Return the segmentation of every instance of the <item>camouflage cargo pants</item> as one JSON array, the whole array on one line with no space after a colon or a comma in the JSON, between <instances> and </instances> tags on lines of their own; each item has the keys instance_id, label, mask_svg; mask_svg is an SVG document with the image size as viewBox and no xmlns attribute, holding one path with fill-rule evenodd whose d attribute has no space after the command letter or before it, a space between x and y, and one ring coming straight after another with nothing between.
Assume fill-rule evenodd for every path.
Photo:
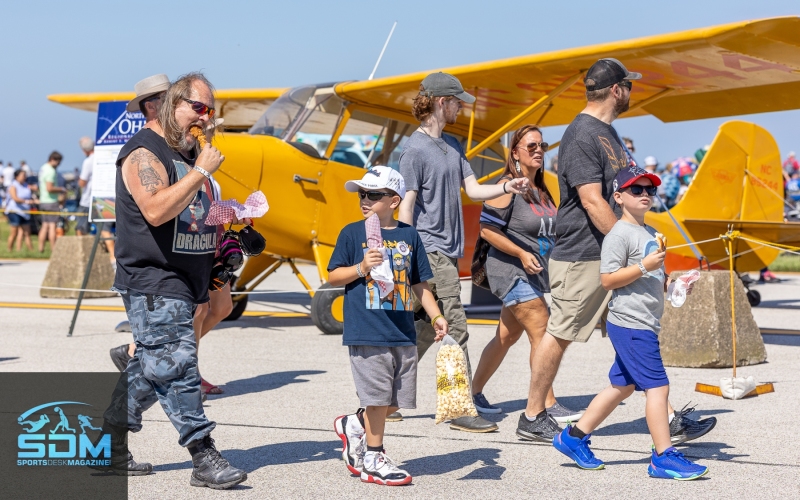
<instances>
[{"instance_id":1,"label":"camouflage cargo pants","mask_svg":"<svg viewBox=\"0 0 800 500\"><path fill-rule=\"evenodd\" d=\"M193 304L185 300L139 293L132 291L120 291L130 323L136 347L135 353L122 376L127 376L127 395L119 387L112 399L112 404L104 416L107 422L137 433L141 428L142 413L159 401L166 414L179 433L179 445L184 446L209 434L216 424L206 418L202 405L196 343L193 328Z\"/></svg>"}]
</instances>

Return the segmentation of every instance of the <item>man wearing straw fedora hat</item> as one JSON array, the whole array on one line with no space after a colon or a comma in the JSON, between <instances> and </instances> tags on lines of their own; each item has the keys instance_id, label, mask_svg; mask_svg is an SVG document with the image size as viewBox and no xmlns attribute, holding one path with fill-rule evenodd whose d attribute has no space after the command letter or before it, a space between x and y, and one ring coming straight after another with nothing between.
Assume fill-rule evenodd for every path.
<instances>
[{"instance_id":1,"label":"man wearing straw fedora hat","mask_svg":"<svg viewBox=\"0 0 800 500\"><path fill-rule=\"evenodd\" d=\"M126 110L130 112L139 111L144 115L148 123L157 117L159 107L157 103L163 96L169 87L170 83L166 74L158 74L146 78L136 83L134 89L136 95L127 105Z\"/></svg>"}]
</instances>

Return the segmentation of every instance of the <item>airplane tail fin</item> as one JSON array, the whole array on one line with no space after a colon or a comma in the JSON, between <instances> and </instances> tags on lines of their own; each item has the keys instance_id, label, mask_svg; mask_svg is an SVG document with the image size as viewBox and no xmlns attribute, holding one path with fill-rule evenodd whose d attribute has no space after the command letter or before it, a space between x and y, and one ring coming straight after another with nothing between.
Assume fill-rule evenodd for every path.
<instances>
[{"instance_id":1,"label":"airplane tail fin","mask_svg":"<svg viewBox=\"0 0 800 500\"><path fill-rule=\"evenodd\" d=\"M672 211L686 218L697 219L783 221L783 183L780 153L776 142L767 130L757 125L741 121L728 121L721 126L684 196Z\"/></svg>"},{"instance_id":2,"label":"airplane tail fin","mask_svg":"<svg viewBox=\"0 0 800 500\"><path fill-rule=\"evenodd\" d=\"M696 268L698 264L697 253L701 254L712 267L727 268L726 247L716 238L728 230L728 226L742 227L745 223L774 225L783 221L783 199L781 161L777 144L768 131L754 124L740 121L729 121L722 125L681 201L671 209L671 217L665 213L648 213L648 223L667 236L670 246L694 242L695 247L681 246L669 251L665 262L668 270L682 270ZM777 250L760 246L754 247L738 239L734 249L736 255L735 266L739 271L758 270L768 265L778 254ZM780 241L780 231L774 231L768 241Z\"/></svg>"}]
</instances>

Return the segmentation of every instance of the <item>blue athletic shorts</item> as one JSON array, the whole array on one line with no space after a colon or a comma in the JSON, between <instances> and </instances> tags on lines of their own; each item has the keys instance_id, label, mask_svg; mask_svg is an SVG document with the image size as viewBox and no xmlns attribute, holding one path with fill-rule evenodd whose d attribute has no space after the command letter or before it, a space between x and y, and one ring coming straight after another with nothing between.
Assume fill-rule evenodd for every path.
<instances>
[{"instance_id":1,"label":"blue athletic shorts","mask_svg":"<svg viewBox=\"0 0 800 500\"><path fill-rule=\"evenodd\" d=\"M519 278L518 277L511 289L502 299L504 306L511 306L532 300L542 297L542 293L527 282Z\"/></svg>"},{"instance_id":2,"label":"blue athletic shorts","mask_svg":"<svg viewBox=\"0 0 800 500\"><path fill-rule=\"evenodd\" d=\"M658 336L653 332L649 330L634 329L617 326L607 321L607 328L608 336L616 352L615 361L609 372L609 377L611 384L618 386L634 385L636 391L640 391L670 385L661 357Z\"/></svg>"}]
</instances>

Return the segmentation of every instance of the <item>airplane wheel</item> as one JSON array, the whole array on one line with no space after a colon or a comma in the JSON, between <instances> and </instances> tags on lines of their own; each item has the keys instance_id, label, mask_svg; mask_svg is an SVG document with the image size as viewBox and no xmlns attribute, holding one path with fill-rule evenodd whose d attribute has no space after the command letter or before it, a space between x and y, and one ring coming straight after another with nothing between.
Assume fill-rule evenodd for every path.
<instances>
[{"instance_id":1,"label":"airplane wheel","mask_svg":"<svg viewBox=\"0 0 800 500\"><path fill-rule=\"evenodd\" d=\"M748 300L751 306L751 307L755 307L759 305L761 301L761 297L759 292L755 290L748 290L747 295Z\"/></svg>"},{"instance_id":2,"label":"airplane wheel","mask_svg":"<svg viewBox=\"0 0 800 500\"><path fill-rule=\"evenodd\" d=\"M343 318L344 290L324 291L333 287L328 283L324 283L314 295L311 302L311 318L314 323L323 333L333 335L339 335L343 334Z\"/></svg>"},{"instance_id":3,"label":"airplane wheel","mask_svg":"<svg viewBox=\"0 0 800 500\"><path fill-rule=\"evenodd\" d=\"M249 295L236 294L233 290L231 295L233 300L233 307L231 313L222 321L234 321L240 318L245 310L247 306ZM237 277L233 276L230 282L231 289L233 289Z\"/></svg>"}]
</instances>

